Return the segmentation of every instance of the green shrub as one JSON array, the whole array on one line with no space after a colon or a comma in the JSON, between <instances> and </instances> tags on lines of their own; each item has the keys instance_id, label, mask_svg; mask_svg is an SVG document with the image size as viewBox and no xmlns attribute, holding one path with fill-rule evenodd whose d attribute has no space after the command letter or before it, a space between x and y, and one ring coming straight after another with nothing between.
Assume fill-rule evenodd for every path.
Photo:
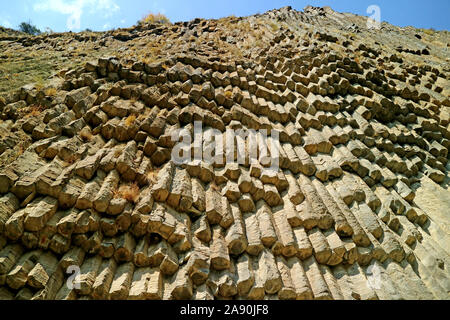
<instances>
[{"instance_id":1,"label":"green shrub","mask_svg":"<svg viewBox=\"0 0 450 320\"><path fill-rule=\"evenodd\" d=\"M41 34L41 31L35 26L31 24L31 20L27 21L29 22L22 22L19 26L19 30L22 32L32 35L37 35Z\"/></svg>"}]
</instances>

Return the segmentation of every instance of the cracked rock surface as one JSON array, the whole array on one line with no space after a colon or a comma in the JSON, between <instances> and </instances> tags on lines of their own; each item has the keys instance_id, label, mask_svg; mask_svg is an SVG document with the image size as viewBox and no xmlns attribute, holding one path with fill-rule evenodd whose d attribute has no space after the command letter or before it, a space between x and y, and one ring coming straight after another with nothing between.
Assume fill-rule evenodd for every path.
<instances>
[{"instance_id":1,"label":"cracked rock surface","mask_svg":"<svg viewBox=\"0 0 450 320\"><path fill-rule=\"evenodd\" d=\"M309 6L299 12L288 7L245 18L201 19L170 25L148 25L89 35L82 33L28 37L18 34L0 34L0 42L5 51L0 59L0 77L14 64L35 52L56 59L48 62L55 76L43 86L0 78L0 293L0 299L279 299L450 299L450 205L448 152L450 147L449 31L430 34L414 28L399 28L383 22L381 31L367 30L365 17ZM279 139L256 164L247 157L240 163L192 161L180 165L174 162L172 133L181 128L193 133L195 121L202 121L204 132L219 132L225 140L227 129L263 129L278 133ZM274 145L279 147L279 170L268 169ZM74 266L79 268L79 283L72 288L66 285ZM74 69L58 58L61 54L79 61ZM214 155L222 160L238 151L225 148ZM194 152L200 148L192 141L186 148ZM73 48L60 49L73 42Z\"/></svg>"}]
</instances>

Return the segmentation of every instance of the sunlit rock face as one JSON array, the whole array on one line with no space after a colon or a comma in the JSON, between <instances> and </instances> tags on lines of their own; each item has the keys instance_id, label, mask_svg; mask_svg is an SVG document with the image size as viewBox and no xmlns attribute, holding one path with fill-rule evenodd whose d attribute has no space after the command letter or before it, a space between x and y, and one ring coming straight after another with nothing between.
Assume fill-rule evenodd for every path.
<instances>
[{"instance_id":1,"label":"sunlit rock face","mask_svg":"<svg viewBox=\"0 0 450 320\"><path fill-rule=\"evenodd\" d=\"M379 30L367 29L367 18L308 6L302 13L288 7L254 16L158 25L150 24L102 33L57 34L34 37L7 35L0 37L0 42L12 56L5 57L5 67L21 57L34 69L37 62L30 52L39 48L56 77L42 85L23 85L24 78L1 80L0 120L0 299L357 299L447 299L450 287L448 158L450 124L448 32L433 32L381 23ZM74 69L64 69L63 55L82 64ZM70 47L59 48L70 39Z\"/></svg>"}]
</instances>

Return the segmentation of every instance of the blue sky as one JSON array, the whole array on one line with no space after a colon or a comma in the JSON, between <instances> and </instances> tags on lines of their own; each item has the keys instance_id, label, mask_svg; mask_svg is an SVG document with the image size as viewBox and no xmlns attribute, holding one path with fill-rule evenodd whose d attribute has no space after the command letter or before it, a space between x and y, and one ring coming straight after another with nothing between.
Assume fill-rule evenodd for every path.
<instances>
[{"instance_id":1,"label":"blue sky","mask_svg":"<svg viewBox=\"0 0 450 320\"><path fill-rule=\"evenodd\" d=\"M0 25L16 29L21 22L30 20L42 30L48 27L54 31L79 31L88 28L95 30L104 30L121 27L127 27L134 24L148 12L160 12L166 15L172 22L181 21L187 21L197 17L206 18L218 18L231 15L244 16L258 13L288 5L298 10L302 10L306 5L321 6L327 5L337 11L354 13L368 16L367 9L370 5L378 5L381 10L381 20L400 26L406 26L411 25L422 28L433 28L439 30L450 30L450 0L430 0L426 1L416 0L290 0L194 0L0 0L1 5L0 18Z\"/></svg>"}]
</instances>

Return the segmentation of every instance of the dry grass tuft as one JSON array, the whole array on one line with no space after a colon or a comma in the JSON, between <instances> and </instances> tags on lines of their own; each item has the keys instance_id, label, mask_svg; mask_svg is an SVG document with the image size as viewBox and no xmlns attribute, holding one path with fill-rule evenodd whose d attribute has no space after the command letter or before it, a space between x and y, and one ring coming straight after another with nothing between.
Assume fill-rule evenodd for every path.
<instances>
[{"instance_id":1,"label":"dry grass tuft","mask_svg":"<svg viewBox=\"0 0 450 320\"><path fill-rule=\"evenodd\" d=\"M20 156L24 153L25 149L25 146L22 144L21 143L18 147L17 155Z\"/></svg>"},{"instance_id":2,"label":"dry grass tuft","mask_svg":"<svg viewBox=\"0 0 450 320\"><path fill-rule=\"evenodd\" d=\"M25 115L25 117L37 117L41 115L41 114L45 109L45 107L41 105L30 105L32 106L28 107L27 112Z\"/></svg>"},{"instance_id":3,"label":"dry grass tuft","mask_svg":"<svg viewBox=\"0 0 450 320\"><path fill-rule=\"evenodd\" d=\"M156 183L157 181L157 176L160 170L159 168L152 168L147 174L147 180L150 185L152 185Z\"/></svg>"},{"instance_id":4,"label":"dry grass tuft","mask_svg":"<svg viewBox=\"0 0 450 320\"><path fill-rule=\"evenodd\" d=\"M72 164L76 162L79 158L76 154L72 154L64 160L66 161L66 162L70 164Z\"/></svg>"},{"instance_id":5,"label":"dry grass tuft","mask_svg":"<svg viewBox=\"0 0 450 320\"><path fill-rule=\"evenodd\" d=\"M38 91L41 91L42 90L44 86L44 82L41 80L40 80L34 84L34 88Z\"/></svg>"},{"instance_id":6,"label":"dry grass tuft","mask_svg":"<svg viewBox=\"0 0 450 320\"><path fill-rule=\"evenodd\" d=\"M57 93L57 89L55 88L47 88L44 92L46 96L55 96Z\"/></svg>"},{"instance_id":7,"label":"dry grass tuft","mask_svg":"<svg viewBox=\"0 0 450 320\"><path fill-rule=\"evenodd\" d=\"M140 190L138 185L137 182L133 182L135 183L120 186L117 190L114 191L114 198L122 198L130 202L135 203L139 200Z\"/></svg>"},{"instance_id":8,"label":"dry grass tuft","mask_svg":"<svg viewBox=\"0 0 450 320\"><path fill-rule=\"evenodd\" d=\"M128 116L125 120L125 124L128 128L129 127L136 121L136 115L134 114L132 114Z\"/></svg>"},{"instance_id":9,"label":"dry grass tuft","mask_svg":"<svg viewBox=\"0 0 450 320\"><path fill-rule=\"evenodd\" d=\"M81 130L79 134L79 135L84 142L88 142L92 140L93 136L91 132L87 130Z\"/></svg>"},{"instance_id":10,"label":"dry grass tuft","mask_svg":"<svg viewBox=\"0 0 450 320\"><path fill-rule=\"evenodd\" d=\"M232 91L227 90L226 92L225 90L225 97L229 99L231 99L233 95Z\"/></svg>"},{"instance_id":11,"label":"dry grass tuft","mask_svg":"<svg viewBox=\"0 0 450 320\"><path fill-rule=\"evenodd\" d=\"M167 24L171 24L170 20L164 15L160 13L154 14L155 13L150 13L148 14L140 20L138 22L139 25L144 24L150 23Z\"/></svg>"},{"instance_id":12,"label":"dry grass tuft","mask_svg":"<svg viewBox=\"0 0 450 320\"><path fill-rule=\"evenodd\" d=\"M434 35L436 31L435 30L431 28L432 29L423 29L423 33L428 34L426 35L432 36Z\"/></svg>"},{"instance_id":13,"label":"dry grass tuft","mask_svg":"<svg viewBox=\"0 0 450 320\"><path fill-rule=\"evenodd\" d=\"M270 22L269 25L273 33L274 32L275 32L279 30L279 26L275 23L274 22Z\"/></svg>"}]
</instances>

